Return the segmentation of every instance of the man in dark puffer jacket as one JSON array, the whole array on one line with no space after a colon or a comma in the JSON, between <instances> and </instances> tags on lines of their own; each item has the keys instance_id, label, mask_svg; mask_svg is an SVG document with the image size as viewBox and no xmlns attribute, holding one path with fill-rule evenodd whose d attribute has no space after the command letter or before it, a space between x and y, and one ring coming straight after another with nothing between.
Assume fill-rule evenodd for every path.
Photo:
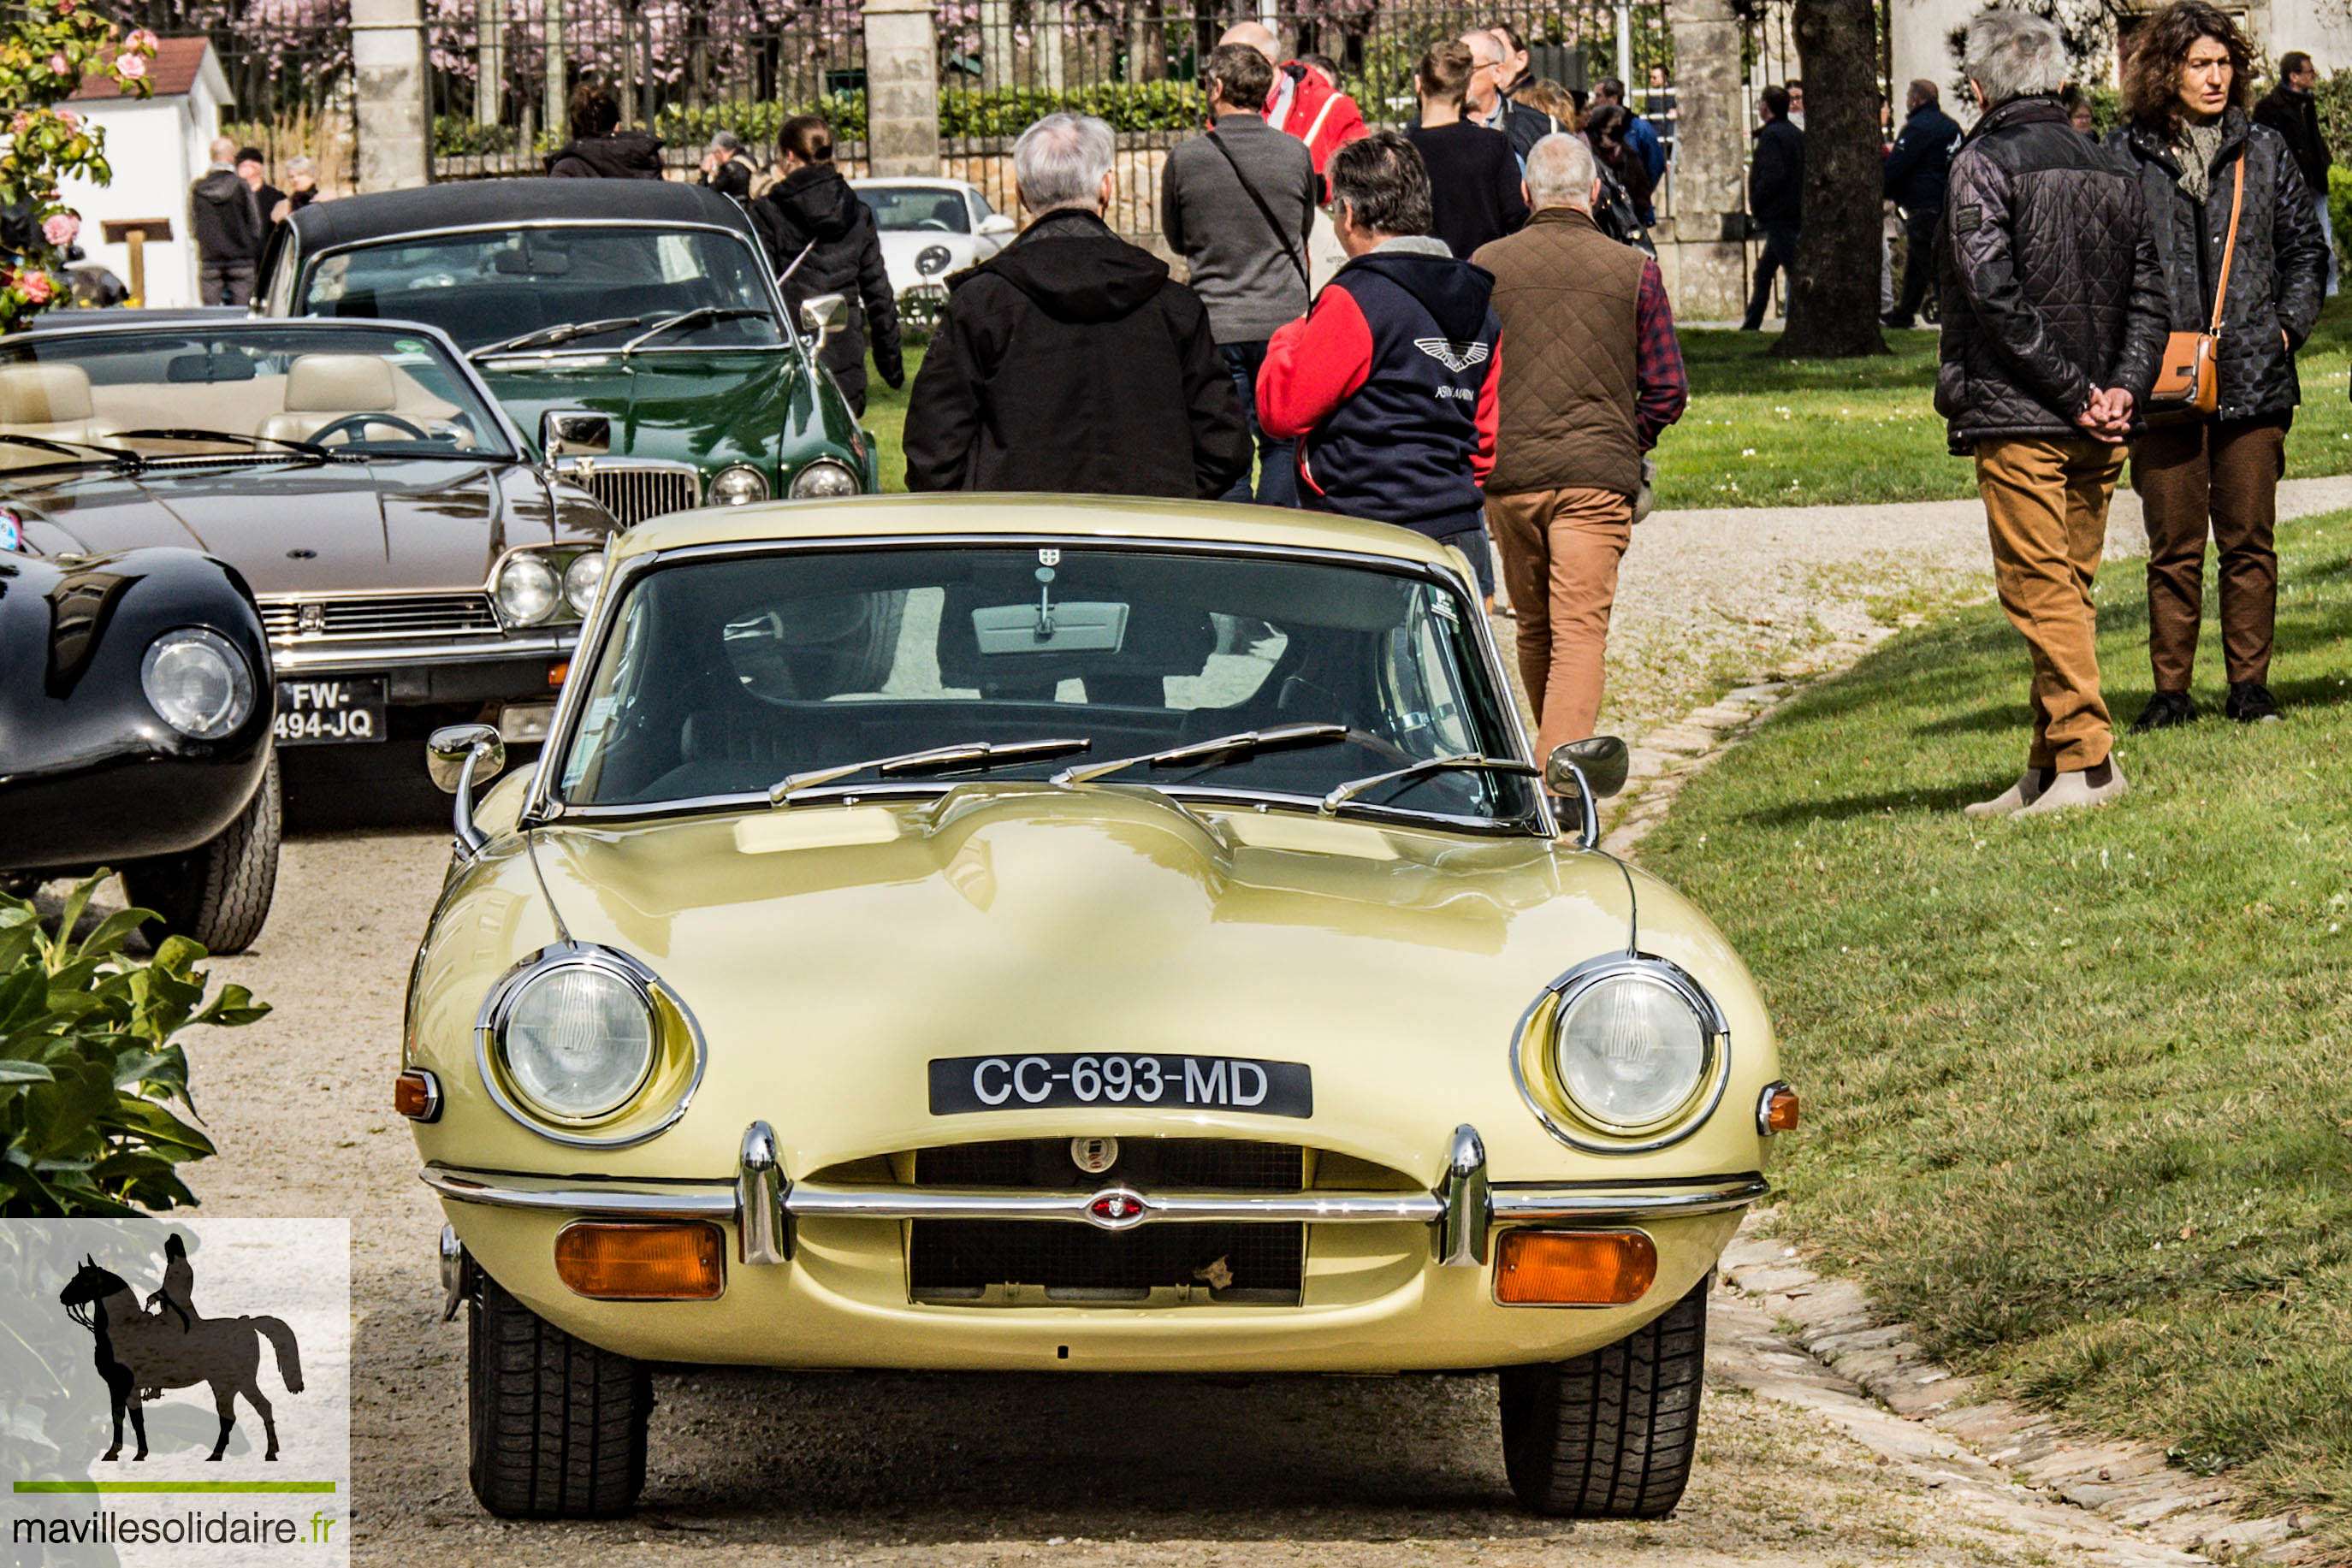
<instances>
[{"instance_id":1,"label":"man in dark puffer jacket","mask_svg":"<svg viewBox=\"0 0 2352 1568\"><path fill-rule=\"evenodd\" d=\"M2110 754L2114 727L2100 690L2091 586L2104 549L2107 508L2126 456L2123 443L2147 398L2168 329L2168 308L2154 234L2135 176L2109 153L2073 131L2056 94L2065 82L2068 60L2053 24L2021 12L1979 13L1968 26L1966 75L1986 110L1951 166L1941 239L1942 338L1936 400L1956 454L1971 454L1988 515L2000 601L2033 651L2033 730L2025 773L2007 792L1968 809L1971 815L2006 815L2106 803L2127 788Z\"/></svg>"},{"instance_id":2,"label":"man in dark puffer jacket","mask_svg":"<svg viewBox=\"0 0 2352 1568\"><path fill-rule=\"evenodd\" d=\"M618 98L608 86L584 81L574 89L568 107L572 141L546 156L545 166L551 177L662 179L661 140L643 131L619 131L620 109Z\"/></svg>"},{"instance_id":3,"label":"man in dark puffer jacket","mask_svg":"<svg viewBox=\"0 0 2352 1568\"><path fill-rule=\"evenodd\" d=\"M846 320L823 345L819 356L856 413L865 413L867 385L866 361L869 340L876 366L887 385L895 390L903 384L901 328L872 212L853 191L834 163L832 130L821 117L807 114L789 120L779 132L777 162L783 177L749 208L794 319L806 298L837 293L847 303Z\"/></svg>"}]
</instances>

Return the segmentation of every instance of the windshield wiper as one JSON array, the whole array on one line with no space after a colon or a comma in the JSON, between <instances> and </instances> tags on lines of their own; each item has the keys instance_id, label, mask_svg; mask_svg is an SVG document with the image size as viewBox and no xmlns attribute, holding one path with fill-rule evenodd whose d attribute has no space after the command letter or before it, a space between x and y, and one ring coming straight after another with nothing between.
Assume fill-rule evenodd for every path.
<instances>
[{"instance_id":1,"label":"windshield wiper","mask_svg":"<svg viewBox=\"0 0 2352 1568\"><path fill-rule=\"evenodd\" d=\"M1511 758L1494 758L1476 753L1460 753L1419 761L1408 767L1343 783L1324 797L1318 809L1322 815L1334 815L1363 794L1384 784L1404 782L1445 770L1476 770L1528 777L1541 777L1541 768L1533 764Z\"/></svg>"},{"instance_id":2,"label":"windshield wiper","mask_svg":"<svg viewBox=\"0 0 2352 1568\"><path fill-rule=\"evenodd\" d=\"M292 439L198 428L142 428L113 433L117 439L139 438L185 441L217 441L241 443L257 449L265 445L286 448L318 462L331 461L332 455L325 448L309 442ZM196 456L218 455L187 455Z\"/></svg>"},{"instance_id":3,"label":"windshield wiper","mask_svg":"<svg viewBox=\"0 0 2352 1568\"><path fill-rule=\"evenodd\" d=\"M644 332L622 345L620 352L626 355L651 340L668 331L722 321L768 316L767 309L753 308L724 308L705 306L693 308L656 321Z\"/></svg>"},{"instance_id":4,"label":"windshield wiper","mask_svg":"<svg viewBox=\"0 0 2352 1568\"><path fill-rule=\"evenodd\" d=\"M642 325L647 318L641 315L541 328L469 350L468 361L478 361L507 352L552 347L579 338Z\"/></svg>"},{"instance_id":5,"label":"windshield wiper","mask_svg":"<svg viewBox=\"0 0 2352 1568\"><path fill-rule=\"evenodd\" d=\"M1132 767L1146 766L1160 768L1234 760L1271 750L1318 746L1347 739L1352 734L1347 726L1332 723L1298 723L1236 733L1150 753L1067 768L1053 776L1051 782L1060 787L1087 783Z\"/></svg>"},{"instance_id":6,"label":"windshield wiper","mask_svg":"<svg viewBox=\"0 0 2352 1568\"><path fill-rule=\"evenodd\" d=\"M980 770L1081 753L1092 748L1092 739L1064 737L1006 743L973 742L931 748L791 774L771 788L769 797L772 807L788 807L801 794L868 770L888 777Z\"/></svg>"},{"instance_id":7,"label":"windshield wiper","mask_svg":"<svg viewBox=\"0 0 2352 1568\"><path fill-rule=\"evenodd\" d=\"M0 443L58 455L63 461L58 464L32 465L14 472L26 472L69 464L78 466L97 463L136 469L144 465L144 460L135 454L85 442L65 442L9 433L0 433Z\"/></svg>"}]
</instances>

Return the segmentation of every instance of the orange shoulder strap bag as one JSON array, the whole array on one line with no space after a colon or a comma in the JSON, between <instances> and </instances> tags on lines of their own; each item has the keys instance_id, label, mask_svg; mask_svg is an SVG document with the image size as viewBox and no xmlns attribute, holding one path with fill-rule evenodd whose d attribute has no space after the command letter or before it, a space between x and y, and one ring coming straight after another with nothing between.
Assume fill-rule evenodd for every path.
<instances>
[{"instance_id":1,"label":"orange shoulder strap bag","mask_svg":"<svg viewBox=\"0 0 2352 1568\"><path fill-rule=\"evenodd\" d=\"M2151 423L2174 423L2195 417L2211 417L2218 410L2218 349L2242 202L2246 161L2243 150L2236 161L2231 220L2211 319L2208 331L2169 332L2150 396L2149 415Z\"/></svg>"}]
</instances>

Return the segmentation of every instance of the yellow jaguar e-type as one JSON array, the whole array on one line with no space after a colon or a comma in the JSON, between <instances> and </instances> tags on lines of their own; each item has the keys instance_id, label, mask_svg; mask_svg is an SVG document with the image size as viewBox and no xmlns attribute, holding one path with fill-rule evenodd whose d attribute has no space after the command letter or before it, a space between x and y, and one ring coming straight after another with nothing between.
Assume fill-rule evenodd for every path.
<instances>
[{"instance_id":1,"label":"yellow jaguar e-type","mask_svg":"<svg viewBox=\"0 0 2352 1568\"><path fill-rule=\"evenodd\" d=\"M1796 1111L1755 984L1717 930L1669 888L1595 849L1594 799L1623 782L1622 745L1593 740L1535 759L1464 560L1410 531L1298 513L1145 501L997 497L751 507L659 519L618 538L541 761L473 798L503 761L495 731L467 726L434 736L432 764L457 798L456 859L414 968L397 1094L449 1221L441 1249L449 1314L468 1309L471 1481L497 1514L564 1518L625 1511L643 1486L651 1362L841 1368L1255 1373L1497 1372L1507 1475L1528 1507L1570 1516L1657 1516L1678 1500L1695 1448L1709 1275Z\"/></svg>"}]
</instances>

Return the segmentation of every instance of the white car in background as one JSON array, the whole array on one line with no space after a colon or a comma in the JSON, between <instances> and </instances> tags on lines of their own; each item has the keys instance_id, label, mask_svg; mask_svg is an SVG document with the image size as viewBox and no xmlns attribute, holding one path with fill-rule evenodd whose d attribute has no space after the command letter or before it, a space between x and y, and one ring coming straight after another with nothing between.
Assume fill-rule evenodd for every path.
<instances>
[{"instance_id":1,"label":"white car in background","mask_svg":"<svg viewBox=\"0 0 2352 1568\"><path fill-rule=\"evenodd\" d=\"M945 279L955 273L994 257L1010 241L1018 227L1012 217L995 212L977 187L967 182L940 177L852 180L852 187L875 214L891 287L903 305L927 299L933 308L946 298Z\"/></svg>"}]
</instances>

